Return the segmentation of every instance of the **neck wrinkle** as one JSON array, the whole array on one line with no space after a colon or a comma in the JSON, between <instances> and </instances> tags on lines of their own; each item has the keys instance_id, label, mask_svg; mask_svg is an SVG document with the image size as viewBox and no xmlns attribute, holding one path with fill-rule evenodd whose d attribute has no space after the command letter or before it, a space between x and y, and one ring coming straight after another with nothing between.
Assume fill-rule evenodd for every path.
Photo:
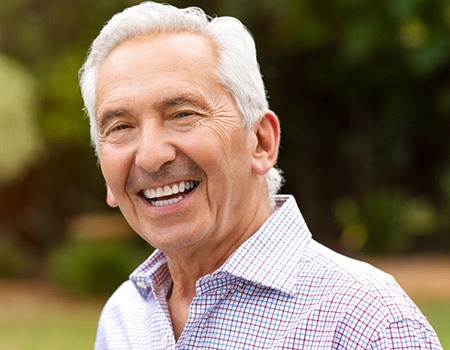
<instances>
[{"instance_id":1,"label":"neck wrinkle","mask_svg":"<svg viewBox=\"0 0 450 350\"><path fill-rule=\"evenodd\" d=\"M240 235L228 235L227 239L210 248L202 246L184 254L177 252L172 252L166 253L170 274L172 278L173 284L171 291L183 295L188 296L192 298L196 296L196 284L199 279L215 271L222 266L235 251L260 228L273 212L269 203L267 203L266 210L260 210L265 206L255 206L254 220L250 221ZM229 232L233 232L237 228L232 228ZM228 239L235 238L230 242Z\"/></svg>"}]
</instances>

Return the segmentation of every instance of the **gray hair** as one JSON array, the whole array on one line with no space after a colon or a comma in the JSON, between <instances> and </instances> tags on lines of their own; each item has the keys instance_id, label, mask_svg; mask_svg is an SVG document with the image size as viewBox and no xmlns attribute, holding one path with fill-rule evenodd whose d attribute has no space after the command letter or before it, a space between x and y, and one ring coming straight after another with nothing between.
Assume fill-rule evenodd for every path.
<instances>
[{"instance_id":1,"label":"gray hair","mask_svg":"<svg viewBox=\"0 0 450 350\"><path fill-rule=\"evenodd\" d=\"M218 53L219 59L216 75L219 80L234 98L243 117L244 125L248 128L258 121L264 111L268 109L268 104L264 85L257 61L255 43L250 33L240 21L232 17L218 17L212 18L205 14L202 9L195 7L180 9L170 5L151 2L144 2L138 5L130 7L112 17L91 45L87 58L80 70L79 75L82 96L90 122L91 139L97 154L99 149L98 134L95 111L96 97L96 83L98 71L100 66L112 50L120 44L130 39L155 33L180 32L190 32L204 35L214 42ZM266 175L270 195L278 193L283 181L280 170L274 167Z\"/></svg>"}]
</instances>

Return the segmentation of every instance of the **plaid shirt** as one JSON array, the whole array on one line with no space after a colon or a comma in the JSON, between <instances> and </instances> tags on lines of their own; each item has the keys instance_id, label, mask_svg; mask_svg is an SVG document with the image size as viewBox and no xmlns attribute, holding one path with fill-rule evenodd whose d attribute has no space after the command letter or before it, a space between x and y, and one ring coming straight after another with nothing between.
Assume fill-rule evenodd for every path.
<instances>
[{"instance_id":1,"label":"plaid shirt","mask_svg":"<svg viewBox=\"0 0 450 350\"><path fill-rule=\"evenodd\" d=\"M181 338L176 342L173 333L166 301L166 296L172 284L168 269L166 257L158 250L131 275L130 279L117 290L106 304L100 319L96 342L96 349L378 349L442 349L435 333L425 318L392 277L364 263L347 258L330 250L313 240L309 231L292 196L276 196L278 209L253 236L241 245L217 271L200 279L196 286L197 295L190 307L189 319Z\"/></svg>"}]
</instances>

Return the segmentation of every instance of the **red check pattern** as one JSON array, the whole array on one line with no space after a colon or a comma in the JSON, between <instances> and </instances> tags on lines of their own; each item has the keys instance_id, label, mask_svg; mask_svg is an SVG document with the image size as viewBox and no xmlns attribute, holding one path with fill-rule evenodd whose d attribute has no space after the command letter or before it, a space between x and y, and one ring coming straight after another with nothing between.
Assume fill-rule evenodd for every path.
<instances>
[{"instance_id":1,"label":"red check pattern","mask_svg":"<svg viewBox=\"0 0 450 350\"><path fill-rule=\"evenodd\" d=\"M392 277L364 263L344 257L314 241L292 196L276 196L278 209L253 236L234 252L225 264L215 272L200 279L197 283L197 296L191 304L189 320L180 339L175 343L165 297L172 283L164 254L158 250L132 274L129 281L125 282L113 295L105 306L100 319L96 342L96 349L319 349L442 349L435 333L426 319L398 285Z\"/></svg>"}]
</instances>

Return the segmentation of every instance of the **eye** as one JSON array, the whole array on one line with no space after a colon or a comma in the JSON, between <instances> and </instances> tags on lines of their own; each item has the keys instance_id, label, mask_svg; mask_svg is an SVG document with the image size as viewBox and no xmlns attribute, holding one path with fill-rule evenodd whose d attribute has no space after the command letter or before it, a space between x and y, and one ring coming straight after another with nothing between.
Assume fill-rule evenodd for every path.
<instances>
[{"instance_id":1,"label":"eye","mask_svg":"<svg viewBox=\"0 0 450 350\"><path fill-rule=\"evenodd\" d=\"M109 133L114 132L121 131L129 128L130 126L126 124L119 124L117 125L116 125L110 128Z\"/></svg>"},{"instance_id":2,"label":"eye","mask_svg":"<svg viewBox=\"0 0 450 350\"><path fill-rule=\"evenodd\" d=\"M194 114L193 112L185 111L181 112L180 112L175 115L175 118L184 118L190 116Z\"/></svg>"}]
</instances>

